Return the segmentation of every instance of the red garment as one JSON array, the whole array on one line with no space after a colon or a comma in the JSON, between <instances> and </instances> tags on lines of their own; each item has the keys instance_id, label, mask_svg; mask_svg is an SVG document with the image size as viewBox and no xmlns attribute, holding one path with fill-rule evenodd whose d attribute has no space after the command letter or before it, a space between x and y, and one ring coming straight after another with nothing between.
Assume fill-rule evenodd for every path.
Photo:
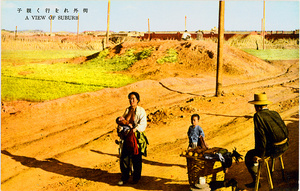
<instances>
[{"instance_id":1,"label":"red garment","mask_svg":"<svg viewBox=\"0 0 300 191\"><path fill-rule=\"evenodd\" d=\"M139 154L138 148L137 141L135 134L132 129L131 129L127 136L126 135L125 144L127 149L130 154L137 155Z\"/></svg>"}]
</instances>

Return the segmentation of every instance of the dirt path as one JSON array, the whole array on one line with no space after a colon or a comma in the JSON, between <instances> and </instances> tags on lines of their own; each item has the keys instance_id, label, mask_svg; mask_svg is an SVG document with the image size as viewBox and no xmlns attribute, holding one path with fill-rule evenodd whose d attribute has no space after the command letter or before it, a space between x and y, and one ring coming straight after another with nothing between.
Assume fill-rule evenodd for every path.
<instances>
[{"instance_id":1,"label":"dirt path","mask_svg":"<svg viewBox=\"0 0 300 191\"><path fill-rule=\"evenodd\" d=\"M223 89L225 94L218 98L214 97L214 78L207 76L200 78L169 78L161 80L147 80L116 89L106 89L92 93L87 93L42 103L23 103L20 111L8 103L4 103L8 112L2 112L1 137L1 190L29 190L149 190L189 190L185 158L178 156L187 146L187 130L190 123L190 116L194 113L199 113L201 117L201 125L205 132L207 142L211 147L215 146L227 148L230 152L234 147L243 155L254 146L252 117L254 113L253 105L247 103L256 92L267 92L268 98L274 102L269 108L277 111L281 114L287 125L290 132L291 147L283 157L287 182L281 180L280 172L276 171L274 177L274 187L280 190L287 188L291 190L298 190L299 128L299 61L273 63L278 66L282 64L286 71L277 75L253 80L233 80L228 77L224 77ZM148 115L152 120L148 125L146 132L150 142L148 156L143 158L142 180L136 185L126 185L122 187L116 186L120 176L118 153L118 146L113 142L117 139L114 120L117 116L122 115L128 105L127 94L132 91L139 91L141 98L140 105L145 108ZM250 177L243 162L233 164L225 178L237 179L240 190L245 188L244 184L250 182ZM262 190L268 190L265 175L262 180Z\"/></svg>"}]
</instances>

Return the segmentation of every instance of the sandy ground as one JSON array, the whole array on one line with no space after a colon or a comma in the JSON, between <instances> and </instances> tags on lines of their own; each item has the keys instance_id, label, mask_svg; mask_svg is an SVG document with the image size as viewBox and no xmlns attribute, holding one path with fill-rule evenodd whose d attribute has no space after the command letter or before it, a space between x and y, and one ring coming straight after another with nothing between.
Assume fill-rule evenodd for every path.
<instances>
[{"instance_id":1,"label":"sandy ground","mask_svg":"<svg viewBox=\"0 0 300 191\"><path fill-rule=\"evenodd\" d=\"M201 116L200 124L205 132L207 144L211 147L223 147L231 151L236 147L238 152L244 156L248 150L253 148L254 144L253 125L252 117L254 113L254 107L248 101L253 99L253 94L259 92L266 92L269 98L273 103L268 108L278 111L284 120L290 132L290 148L283 156L286 181L282 180L278 161L277 161L273 178L275 190L298 190L299 156L299 60L293 61L278 61L269 64L279 72L251 79L247 79L225 76L223 80L223 96L214 98L215 90L215 79L210 75L202 74L196 77L181 76L146 80L119 88L104 89L96 92L82 94L40 103L18 102L8 103L2 102L1 131L1 190L5 191L62 190L120 190L124 191L135 190L189 190L186 159L179 154L187 148L188 143L187 132L192 114L197 113ZM120 178L118 147L114 142L118 138L116 132L115 118L123 113L128 105L127 94L132 91L138 91L141 97L139 105L146 109L149 120L146 131L150 144L148 148L148 156L143 158L142 178L137 185L127 184L121 187L116 185ZM251 182L250 176L247 172L244 160L233 164L226 175L226 179L234 178L238 182L239 190L247 190L244 184ZM261 179L262 186L261 190L268 190L268 184L264 170Z\"/></svg>"}]
</instances>

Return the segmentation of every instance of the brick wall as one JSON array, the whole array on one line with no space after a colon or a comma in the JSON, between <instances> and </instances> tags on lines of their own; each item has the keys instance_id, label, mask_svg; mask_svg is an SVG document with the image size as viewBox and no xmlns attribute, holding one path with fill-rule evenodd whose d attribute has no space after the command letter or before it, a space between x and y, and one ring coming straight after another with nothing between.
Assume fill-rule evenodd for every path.
<instances>
[{"instance_id":1,"label":"brick wall","mask_svg":"<svg viewBox=\"0 0 300 191\"><path fill-rule=\"evenodd\" d=\"M274 39L272 40L281 39L299 39L299 34L294 33L296 32L290 33L285 33L282 31L278 32L274 31L276 32L268 32L265 36L266 39ZM181 40L182 35L183 34L179 32L175 33L156 33L154 32L150 34L150 40L158 40L156 39L165 40ZM216 33L204 33L203 36L203 38L218 38L218 34ZM225 40L227 40L239 33L225 33L224 36ZM138 37L140 38L144 40L145 40L149 39L149 33L144 33L144 36ZM190 33L192 38L195 39L197 38L197 33ZM250 33L248 34L243 34L246 35L252 34L254 35L258 33Z\"/></svg>"}]
</instances>

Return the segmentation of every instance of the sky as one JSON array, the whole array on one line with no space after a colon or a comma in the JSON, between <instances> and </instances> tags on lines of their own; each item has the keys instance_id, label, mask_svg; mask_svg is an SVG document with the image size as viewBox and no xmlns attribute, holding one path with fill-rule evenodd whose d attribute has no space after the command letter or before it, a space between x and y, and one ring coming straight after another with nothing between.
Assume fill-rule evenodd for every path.
<instances>
[{"instance_id":1,"label":"sky","mask_svg":"<svg viewBox=\"0 0 300 191\"><path fill-rule=\"evenodd\" d=\"M131 31L148 32L148 18L150 25L150 31L184 31L186 26L187 31L210 30L214 27L218 27L219 1L217 0L110 0L110 21L109 30L115 32L126 31ZM76 33L78 21L75 17L79 15L79 32L88 31L106 31L107 27L108 0L71 0L63 1L43 0L25 1L1 0L1 29L14 30L18 27L18 31L25 30L42 30L45 32L50 32L50 21L49 16L53 14L52 23L52 32L66 31ZM240 0L225 0L225 31L260 31L263 15L263 0L242 1ZM286 1L272 0L265 0L265 29L268 31L291 31L299 29L299 0ZM61 20L67 16L73 17L73 20ZM36 20L39 16L40 20Z\"/></svg>"}]
</instances>

